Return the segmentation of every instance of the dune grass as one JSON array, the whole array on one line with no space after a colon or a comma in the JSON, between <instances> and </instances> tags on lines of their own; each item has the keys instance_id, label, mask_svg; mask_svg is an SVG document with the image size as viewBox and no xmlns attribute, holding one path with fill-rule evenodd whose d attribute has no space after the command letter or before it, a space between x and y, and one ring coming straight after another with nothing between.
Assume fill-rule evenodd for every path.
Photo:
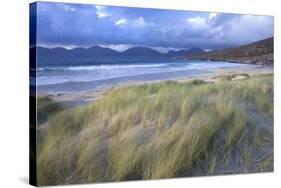
<instances>
[{"instance_id":1,"label":"dune grass","mask_svg":"<svg viewBox=\"0 0 281 188\"><path fill-rule=\"evenodd\" d=\"M53 115L48 121L49 125L46 129L38 156L38 185L68 184L145 179L151 179L206 175L273 171L273 74L250 77L244 80L232 81L228 79L223 79L216 83L209 83L199 80L181 83L174 81L117 88L109 91L98 101L93 104L73 109L67 109Z\"/></svg>"},{"instance_id":2,"label":"dune grass","mask_svg":"<svg viewBox=\"0 0 281 188\"><path fill-rule=\"evenodd\" d=\"M63 109L63 107L59 104L53 101L49 97L45 96L41 96L43 97L37 97L37 120L39 123L40 124L45 122L48 118L50 116L59 111Z\"/></svg>"}]
</instances>

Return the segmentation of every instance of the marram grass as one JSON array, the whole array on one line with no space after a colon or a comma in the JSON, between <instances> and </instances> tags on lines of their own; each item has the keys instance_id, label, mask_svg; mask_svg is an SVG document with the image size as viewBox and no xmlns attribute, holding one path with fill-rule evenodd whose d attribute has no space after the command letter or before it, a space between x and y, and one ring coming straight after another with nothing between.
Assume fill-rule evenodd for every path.
<instances>
[{"instance_id":1,"label":"marram grass","mask_svg":"<svg viewBox=\"0 0 281 188\"><path fill-rule=\"evenodd\" d=\"M232 81L228 79L223 79L216 83L208 83L198 80L182 83L171 81L112 89L108 92L98 101L89 105L73 109L62 110L49 118L43 134L38 155L38 185L66 184L146 179L168 178L190 176L273 171L273 74L250 77L244 80Z\"/></svg>"}]
</instances>

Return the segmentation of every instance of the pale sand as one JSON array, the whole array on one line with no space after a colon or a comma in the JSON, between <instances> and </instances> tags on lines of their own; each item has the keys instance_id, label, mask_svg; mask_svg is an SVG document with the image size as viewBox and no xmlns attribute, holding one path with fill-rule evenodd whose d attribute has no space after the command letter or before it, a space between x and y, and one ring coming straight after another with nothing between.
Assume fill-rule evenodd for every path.
<instances>
[{"instance_id":1,"label":"pale sand","mask_svg":"<svg viewBox=\"0 0 281 188\"><path fill-rule=\"evenodd\" d=\"M168 80L155 80L151 81L131 81L124 83L116 85L110 88L105 88L98 91L85 91L81 92L63 93L53 94L41 93L37 96L47 96L51 98L55 101L60 103L67 107L76 107L84 105L95 101L101 98L104 93L109 90L113 88L125 87L132 85L139 85L153 83L157 83L166 81ZM210 76L203 76L183 77L175 79L170 79L176 81L183 82L190 81L196 79L203 80L209 82L217 82L218 80L216 77L224 75L243 74L247 74L251 76L259 74L268 74L274 72L272 66L268 66L260 65L262 66L257 66L242 68L240 67L228 69L222 68L214 69L210 70L214 73ZM238 75L231 80L240 80L248 77L242 75Z\"/></svg>"}]
</instances>

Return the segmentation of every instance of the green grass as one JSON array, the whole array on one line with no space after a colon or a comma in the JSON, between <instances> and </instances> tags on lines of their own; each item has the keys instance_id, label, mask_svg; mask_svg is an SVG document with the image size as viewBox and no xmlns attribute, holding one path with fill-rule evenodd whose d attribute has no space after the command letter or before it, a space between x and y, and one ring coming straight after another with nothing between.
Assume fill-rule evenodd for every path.
<instances>
[{"instance_id":1,"label":"green grass","mask_svg":"<svg viewBox=\"0 0 281 188\"><path fill-rule=\"evenodd\" d=\"M44 139L38 154L38 185L47 185L98 182L144 179L170 178L175 177L205 175L273 171L273 75L252 76L244 80L231 81L225 78L216 83L208 83L198 80L182 83L173 81L137 86L130 86L114 89L106 93L101 100L89 105L73 109L67 109L52 115L48 122L48 126L43 134Z\"/></svg>"},{"instance_id":2,"label":"green grass","mask_svg":"<svg viewBox=\"0 0 281 188\"><path fill-rule=\"evenodd\" d=\"M49 97L43 96L45 97L37 97L37 120L39 124L46 122L46 121L48 118L50 116L61 110L62 110L62 106L59 104L53 101Z\"/></svg>"},{"instance_id":3,"label":"green grass","mask_svg":"<svg viewBox=\"0 0 281 188\"><path fill-rule=\"evenodd\" d=\"M213 78L218 78L222 81L229 81L233 79L238 76L241 76L247 78L250 76L246 73L241 73L239 74L233 74L223 75L215 77Z\"/></svg>"},{"instance_id":4,"label":"green grass","mask_svg":"<svg viewBox=\"0 0 281 188\"><path fill-rule=\"evenodd\" d=\"M41 96L36 98L37 102L37 130L36 134L37 146L38 150L40 150L42 149L41 145L45 136L46 132L45 127L49 117L51 117L64 109L63 106L55 102L50 98L46 96Z\"/></svg>"}]
</instances>

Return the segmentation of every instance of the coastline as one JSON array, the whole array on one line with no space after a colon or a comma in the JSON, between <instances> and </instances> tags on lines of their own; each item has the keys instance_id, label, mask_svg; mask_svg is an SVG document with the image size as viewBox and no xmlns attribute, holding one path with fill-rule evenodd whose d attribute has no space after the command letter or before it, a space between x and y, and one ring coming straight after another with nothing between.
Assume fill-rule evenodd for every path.
<instances>
[{"instance_id":1,"label":"coastline","mask_svg":"<svg viewBox=\"0 0 281 188\"><path fill-rule=\"evenodd\" d=\"M68 108L72 108L81 106L89 104L94 102L98 100L102 97L104 93L114 88L118 88L123 87L134 85L139 85L155 83L164 82L170 80L181 82L185 82L193 80L202 80L208 82L217 82L219 76L232 75L236 75L233 80L236 79L245 79L246 77L240 75L246 74L250 76L261 74L269 74L274 72L273 65L253 65L253 66L229 68L220 68L212 69L210 74L208 75L183 76L170 79L159 79L144 81L128 81L121 83L114 84L113 86L107 87L102 87L98 89L90 91L66 92L50 93L46 92L38 93L36 94L41 97L46 96Z\"/></svg>"},{"instance_id":2,"label":"coastline","mask_svg":"<svg viewBox=\"0 0 281 188\"><path fill-rule=\"evenodd\" d=\"M259 65L274 66L273 61L273 54L266 54L264 55L252 57L231 58L225 58L213 57L209 57L207 54L205 58L204 54L203 57L199 56L185 58L184 56L182 59L187 60L195 60L210 61L214 61L214 62L218 61L237 64L242 64Z\"/></svg>"}]
</instances>

